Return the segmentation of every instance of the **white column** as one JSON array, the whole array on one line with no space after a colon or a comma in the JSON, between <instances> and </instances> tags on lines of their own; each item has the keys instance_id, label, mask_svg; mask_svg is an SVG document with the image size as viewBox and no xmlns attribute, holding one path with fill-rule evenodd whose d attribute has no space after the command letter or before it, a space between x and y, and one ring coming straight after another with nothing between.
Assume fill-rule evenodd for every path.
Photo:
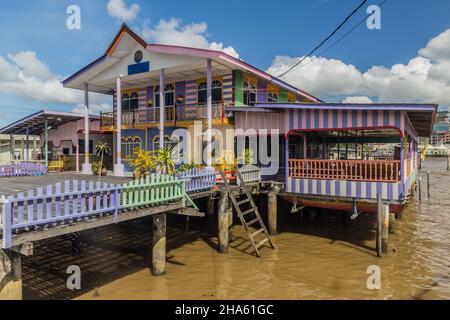
<instances>
[{"instance_id":1,"label":"white column","mask_svg":"<svg viewBox=\"0 0 450 320\"><path fill-rule=\"evenodd\" d=\"M161 69L160 72L160 99L160 149L164 149L164 133L165 113L165 97L164 76L164 69Z\"/></svg>"},{"instance_id":2,"label":"white column","mask_svg":"<svg viewBox=\"0 0 450 320\"><path fill-rule=\"evenodd\" d=\"M36 160L34 161L38 160L37 155L37 141L36 137L34 137L33 142L33 160Z\"/></svg>"},{"instance_id":3,"label":"white column","mask_svg":"<svg viewBox=\"0 0 450 320\"><path fill-rule=\"evenodd\" d=\"M84 130L85 132L85 161L83 165L82 166L82 173L88 175L92 175L92 167L89 161L89 92L88 83L84 83L85 108Z\"/></svg>"},{"instance_id":4,"label":"white column","mask_svg":"<svg viewBox=\"0 0 450 320\"><path fill-rule=\"evenodd\" d=\"M212 167L212 60L208 58L207 63L207 120L208 124L207 135L207 165L208 167Z\"/></svg>"},{"instance_id":5,"label":"white column","mask_svg":"<svg viewBox=\"0 0 450 320\"><path fill-rule=\"evenodd\" d=\"M118 76L116 86L116 150L117 160L114 166L114 175L118 177L123 177L125 169L122 163L121 142L121 117L122 113L121 98L121 78Z\"/></svg>"},{"instance_id":6,"label":"white column","mask_svg":"<svg viewBox=\"0 0 450 320\"><path fill-rule=\"evenodd\" d=\"M79 145L77 142L76 147L76 161L75 159L76 163L76 172L77 172L81 171L79 169Z\"/></svg>"},{"instance_id":7,"label":"white column","mask_svg":"<svg viewBox=\"0 0 450 320\"><path fill-rule=\"evenodd\" d=\"M25 160L28 161L29 161L29 129L27 126L26 131L26 155Z\"/></svg>"}]
</instances>

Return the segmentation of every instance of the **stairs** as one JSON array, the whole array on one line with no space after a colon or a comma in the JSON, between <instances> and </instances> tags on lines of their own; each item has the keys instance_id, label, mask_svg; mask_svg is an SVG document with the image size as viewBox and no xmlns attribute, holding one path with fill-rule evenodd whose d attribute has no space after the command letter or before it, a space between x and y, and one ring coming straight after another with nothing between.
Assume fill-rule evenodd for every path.
<instances>
[{"instance_id":1,"label":"stairs","mask_svg":"<svg viewBox=\"0 0 450 320\"><path fill-rule=\"evenodd\" d=\"M229 182L224 172L220 171L222 179L228 194L247 233L250 241L254 249L255 254L259 257L261 257L260 250L265 244L269 244L273 250L276 248L266 228L258 210L248 189L242 177L242 176L238 169L236 172L239 183L244 192L244 194L238 199L231 189Z\"/></svg>"}]
</instances>

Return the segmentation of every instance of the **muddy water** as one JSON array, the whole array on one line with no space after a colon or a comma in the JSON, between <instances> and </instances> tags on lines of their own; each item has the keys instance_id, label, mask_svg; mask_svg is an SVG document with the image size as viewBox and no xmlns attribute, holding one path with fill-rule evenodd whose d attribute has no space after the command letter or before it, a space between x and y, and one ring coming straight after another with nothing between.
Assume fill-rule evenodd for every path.
<instances>
[{"instance_id":1,"label":"muddy water","mask_svg":"<svg viewBox=\"0 0 450 320\"><path fill-rule=\"evenodd\" d=\"M127 299L450 299L450 174L445 171L445 160L429 160L424 166L422 175L429 169L432 173L432 198L427 200L425 183L422 203L412 200L397 225L396 235L390 235L390 252L381 259L376 257L374 251L375 241L374 220L372 215L363 215L353 222L343 215L309 212L301 222L299 216L289 213L291 207L286 204L280 205L280 234L273 238L279 250L262 249L262 258L258 259L248 254L250 251L242 227L234 227L234 240L227 255L221 255L216 252L215 226L201 221L194 223L188 237L184 233L182 220L169 222L167 275L154 279L147 268L151 236L148 231L151 227L150 221L118 227L114 226L90 233L86 237L88 247L81 256L71 257L67 243L43 245L34 258L25 263L24 284L29 298ZM77 298L75 293L67 294L65 269L68 264L80 264L83 273L82 284L85 293ZM367 268L372 265L380 266L382 272L381 290L367 290ZM94 297L93 290L96 286L99 297Z\"/></svg>"}]
</instances>

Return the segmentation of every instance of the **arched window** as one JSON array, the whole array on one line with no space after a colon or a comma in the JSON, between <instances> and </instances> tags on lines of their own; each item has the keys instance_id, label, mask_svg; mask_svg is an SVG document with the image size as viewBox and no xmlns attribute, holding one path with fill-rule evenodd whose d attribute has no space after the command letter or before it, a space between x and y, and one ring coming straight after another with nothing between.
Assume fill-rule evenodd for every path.
<instances>
[{"instance_id":1,"label":"arched window","mask_svg":"<svg viewBox=\"0 0 450 320\"><path fill-rule=\"evenodd\" d=\"M257 100L257 92L256 85L250 81L246 80L243 84L243 101L244 105L251 106L255 105Z\"/></svg>"},{"instance_id":2,"label":"arched window","mask_svg":"<svg viewBox=\"0 0 450 320\"><path fill-rule=\"evenodd\" d=\"M137 92L134 91L130 93L126 93L122 94L122 112L129 112L138 109L139 103L139 97Z\"/></svg>"},{"instance_id":3,"label":"arched window","mask_svg":"<svg viewBox=\"0 0 450 320\"><path fill-rule=\"evenodd\" d=\"M164 102L166 107L170 107L175 105L175 88L173 84L167 84L164 90L165 99ZM154 96L155 106L159 108L160 106L160 86L156 86L154 92Z\"/></svg>"},{"instance_id":4,"label":"arched window","mask_svg":"<svg viewBox=\"0 0 450 320\"><path fill-rule=\"evenodd\" d=\"M271 103L278 103L279 99L278 101L278 94L273 92L269 92L268 95L268 102Z\"/></svg>"},{"instance_id":5,"label":"arched window","mask_svg":"<svg viewBox=\"0 0 450 320\"><path fill-rule=\"evenodd\" d=\"M181 154L180 141L179 137L173 136L171 137L167 135L164 138L164 147L171 147L172 153L172 159L176 162L180 160ZM159 149L160 147L160 139L159 135L158 135L153 138L153 149L154 151Z\"/></svg>"},{"instance_id":6,"label":"arched window","mask_svg":"<svg viewBox=\"0 0 450 320\"><path fill-rule=\"evenodd\" d=\"M127 160L129 160L133 159L136 151L142 147L141 141L141 137L123 137L121 141L121 147L122 157Z\"/></svg>"},{"instance_id":7,"label":"arched window","mask_svg":"<svg viewBox=\"0 0 450 320\"><path fill-rule=\"evenodd\" d=\"M218 80L214 80L212 83L212 103L221 103L222 101L222 83ZM207 82L201 82L198 87L198 104L207 104Z\"/></svg>"}]
</instances>

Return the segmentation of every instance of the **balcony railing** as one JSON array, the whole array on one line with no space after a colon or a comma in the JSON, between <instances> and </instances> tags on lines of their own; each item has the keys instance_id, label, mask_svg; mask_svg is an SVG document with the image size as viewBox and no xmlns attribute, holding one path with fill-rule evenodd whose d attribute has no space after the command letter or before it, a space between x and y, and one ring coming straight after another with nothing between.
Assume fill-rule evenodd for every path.
<instances>
[{"instance_id":1,"label":"balcony railing","mask_svg":"<svg viewBox=\"0 0 450 320\"><path fill-rule=\"evenodd\" d=\"M187 121L202 120L207 119L207 105L190 104L192 105L182 105L166 107L165 110L165 121L168 122ZM159 123L160 119L160 107L153 107L151 108L144 108L122 113L122 125L129 125L129 126ZM109 113L101 113L101 127L110 127L115 125L116 121L116 115L113 111ZM218 120L225 120L225 115L223 104L213 104L212 109L212 118Z\"/></svg>"},{"instance_id":2,"label":"balcony railing","mask_svg":"<svg viewBox=\"0 0 450 320\"><path fill-rule=\"evenodd\" d=\"M289 160L289 177L296 178L327 180L367 181L374 182L400 182L400 161L394 160L376 160L372 161L368 160Z\"/></svg>"}]
</instances>

